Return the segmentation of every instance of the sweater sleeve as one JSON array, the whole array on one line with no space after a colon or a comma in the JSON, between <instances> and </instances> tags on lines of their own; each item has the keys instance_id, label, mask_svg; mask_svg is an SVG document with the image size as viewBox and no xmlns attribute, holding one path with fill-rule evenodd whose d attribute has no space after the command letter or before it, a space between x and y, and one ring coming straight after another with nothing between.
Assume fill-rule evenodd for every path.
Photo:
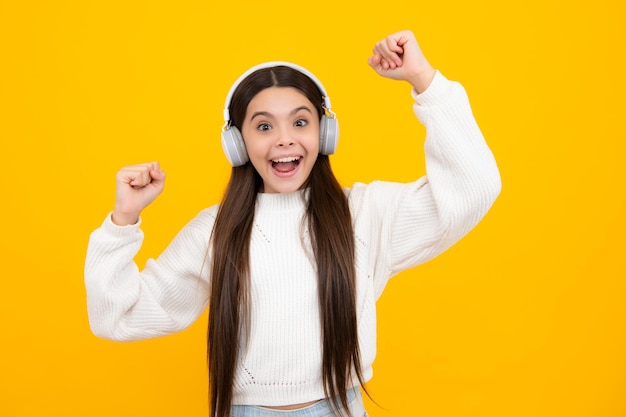
<instances>
[{"instance_id":1,"label":"sweater sleeve","mask_svg":"<svg viewBox=\"0 0 626 417\"><path fill-rule=\"evenodd\" d=\"M433 258L447 249L469 232L485 215L499 194L501 187L499 172L493 156L485 141L472 113L467 95L461 84L447 80L438 70L429 88L419 95L413 91L415 113L426 129L425 151L427 175L414 182L406 184L378 182L363 186L359 205L368 207L369 213L362 217L368 219L370 242L376 254L373 268L378 296L389 277Z\"/></svg>"},{"instance_id":2,"label":"sweater sleeve","mask_svg":"<svg viewBox=\"0 0 626 417\"><path fill-rule=\"evenodd\" d=\"M91 234L87 251L84 274L87 296L89 323L94 334L102 338L120 341L128 341L152 338L177 332L191 325L207 307L209 290L208 273L208 244L214 217L210 209L202 212L182 229L158 258L148 260L144 269L140 271L134 259L143 241L143 234L139 224L120 227L111 222L109 214L101 226Z\"/></svg>"}]
</instances>

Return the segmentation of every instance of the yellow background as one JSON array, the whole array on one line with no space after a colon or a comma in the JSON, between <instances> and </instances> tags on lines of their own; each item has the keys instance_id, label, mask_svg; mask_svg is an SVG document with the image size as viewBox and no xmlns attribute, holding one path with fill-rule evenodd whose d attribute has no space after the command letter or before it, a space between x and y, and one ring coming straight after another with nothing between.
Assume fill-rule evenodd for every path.
<instances>
[{"instance_id":1,"label":"yellow background","mask_svg":"<svg viewBox=\"0 0 626 417\"><path fill-rule=\"evenodd\" d=\"M88 415L93 416L206 416L205 316L181 334L144 342L117 343L96 339L88 329L82 271L88 236L113 206L115 172L123 165L157 159L169 174L165 193L143 215L147 240L138 258L140 265L163 249L179 228L204 207L218 202L230 171L219 142L224 97L234 79L251 65L273 59L296 61L313 71L325 84L341 123L342 137L338 152L331 160L343 185L376 179L408 181L423 175L422 128L412 115L409 86L377 77L365 63L374 43L394 30L413 29L428 59L449 78L461 81L468 90L476 117L500 165L504 190L489 215L464 240L435 260L394 278L379 302L379 351L370 390L383 409L367 402L371 416L526 416L626 416L625 151L625 16L623 2L604 0L561 2L541 0L513 1L334 2L250 1L0 1L0 347L0 416Z\"/></svg>"}]
</instances>

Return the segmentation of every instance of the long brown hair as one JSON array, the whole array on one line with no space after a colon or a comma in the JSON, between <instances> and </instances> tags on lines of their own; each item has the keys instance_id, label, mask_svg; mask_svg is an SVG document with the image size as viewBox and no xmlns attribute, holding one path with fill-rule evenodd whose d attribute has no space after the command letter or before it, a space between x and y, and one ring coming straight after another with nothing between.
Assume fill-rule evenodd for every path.
<instances>
[{"instance_id":1,"label":"long brown hair","mask_svg":"<svg viewBox=\"0 0 626 417\"><path fill-rule=\"evenodd\" d=\"M363 386L357 329L355 253L352 221L347 199L331 169L328 155L319 155L305 186L309 189L305 220L310 232L313 252L317 264L319 301L323 351L322 368L324 391L336 412L341 413L340 409L348 409L347 390L354 374ZM208 332L208 353L211 414L216 417L228 417L232 403L234 381L240 347L240 332L249 330L249 306L250 276L249 252L256 197L262 186L262 180L250 162L242 166L233 168L228 186L219 209L212 235L211 287ZM321 92L313 81L303 74L287 66L277 66L256 71L246 78L235 90L230 105L231 123L241 130L248 104L254 96L264 89L274 86L296 87L316 106L320 118L324 113Z\"/></svg>"}]
</instances>

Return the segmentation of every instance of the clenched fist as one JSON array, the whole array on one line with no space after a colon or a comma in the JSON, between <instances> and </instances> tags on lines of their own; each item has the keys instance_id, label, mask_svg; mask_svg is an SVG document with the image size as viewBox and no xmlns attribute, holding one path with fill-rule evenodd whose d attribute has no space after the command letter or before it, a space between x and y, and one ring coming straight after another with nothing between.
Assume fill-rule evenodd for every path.
<instances>
[{"instance_id":1,"label":"clenched fist","mask_svg":"<svg viewBox=\"0 0 626 417\"><path fill-rule=\"evenodd\" d=\"M142 164L127 166L120 169L116 176L116 196L115 207L112 216L113 223L120 225L126 225L135 224L139 219L140 213L164 190L165 172L161 170L157 162L151 162Z\"/></svg>"},{"instance_id":2,"label":"clenched fist","mask_svg":"<svg viewBox=\"0 0 626 417\"><path fill-rule=\"evenodd\" d=\"M429 63L422 52L414 35L411 31L405 30L389 35L384 39L377 42L373 50L373 54L368 61L369 65L381 76L396 80L403 80L409 82L419 94L425 91L434 77L435 73L434 69Z\"/></svg>"}]
</instances>

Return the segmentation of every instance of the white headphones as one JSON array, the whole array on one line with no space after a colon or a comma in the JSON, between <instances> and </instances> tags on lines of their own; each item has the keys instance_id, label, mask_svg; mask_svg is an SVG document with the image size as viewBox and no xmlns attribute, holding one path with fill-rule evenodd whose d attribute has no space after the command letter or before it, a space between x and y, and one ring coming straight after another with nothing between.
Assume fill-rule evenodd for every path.
<instances>
[{"instance_id":1,"label":"white headphones","mask_svg":"<svg viewBox=\"0 0 626 417\"><path fill-rule=\"evenodd\" d=\"M279 66L285 66L301 72L314 82L320 91L322 95L324 102L323 108L329 115L324 114L320 120L320 154L329 155L334 153L336 149L338 141L339 131L337 120L331 109L330 100L325 89L321 83L311 72L300 66L289 62L279 61L271 61L254 66L241 75L235 82L230 89L226 98L224 109L224 125L222 129L222 143L223 149L231 165L235 167L243 165L248 162L249 159L241 133L237 127L231 125L229 109L232 97L236 89L244 79L257 70Z\"/></svg>"}]
</instances>

